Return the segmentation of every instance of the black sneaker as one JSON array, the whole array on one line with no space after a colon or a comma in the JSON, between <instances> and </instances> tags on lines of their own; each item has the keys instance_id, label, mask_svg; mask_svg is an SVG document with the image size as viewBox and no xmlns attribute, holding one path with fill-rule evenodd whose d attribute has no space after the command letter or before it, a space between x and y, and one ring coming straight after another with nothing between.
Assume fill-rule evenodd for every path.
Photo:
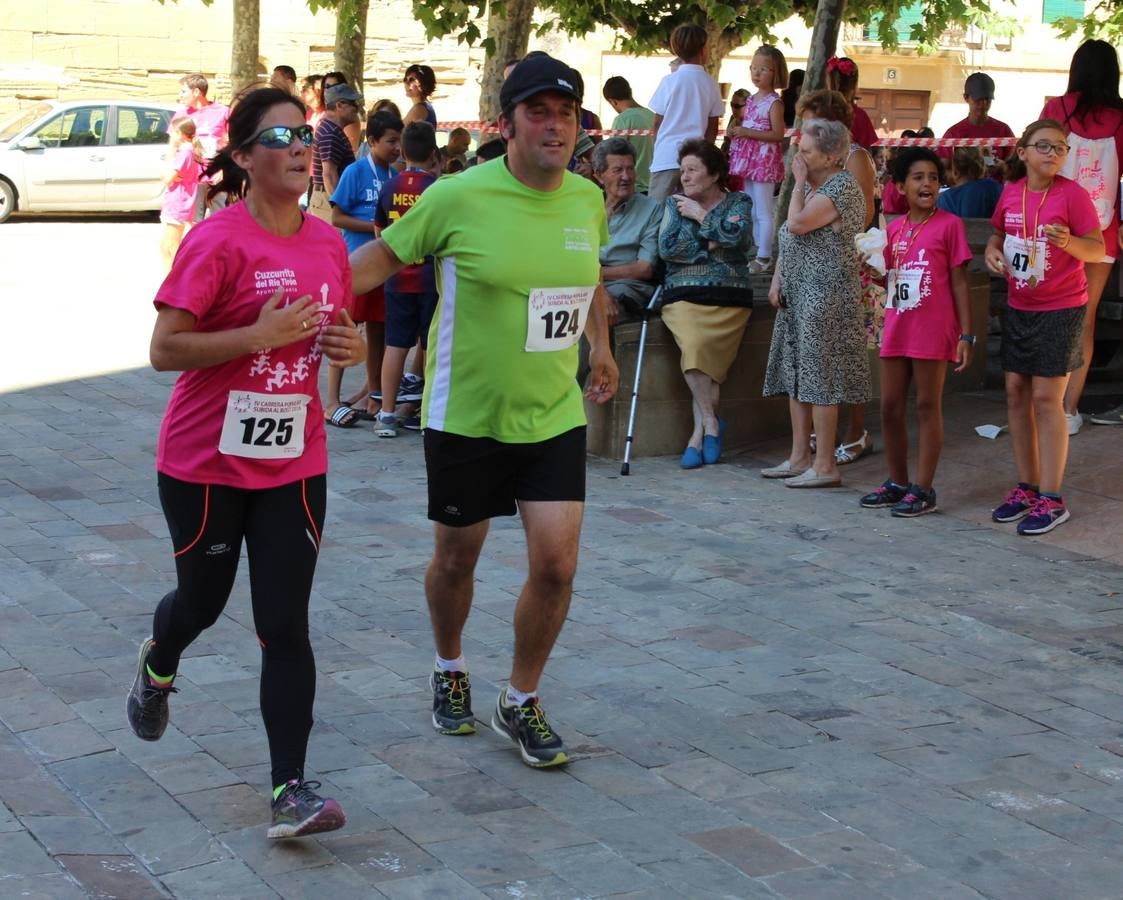
<instances>
[{"instance_id":1,"label":"black sneaker","mask_svg":"<svg viewBox=\"0 0 1123 900\"><path fill-rule=\"evenodd\" d=\"M271 839L292 838L339 829L345 824L346 818L338 802L333 799L322 798L312 790L320 788L320 781L303 781L294 779L287 783L281 793L272 803L272 823L266 835Z\"/></svg>"},{"instance_id":2,"label":"black sneaker","mask_svg":"<svg viewBox=\"0 0 1123 900\"><path fill-rule=\"evenodd\" d=\"M414 402L418 402L422 400L424 385L424 379L412 374L408 373L403 376L397 397L397 403Z\"/></svg>"},{"instance_id":3,"label":"black sneaker","mask_svg":"<svg viewBox=\"0 0 1123 900\"><path fill-rule=\"evenodd\" d=\"M565 764L569 759L561 739L550 727L536 697L529 698L522 706L506 706L506 687L499 695L491 723L493 730L519 746L523 761L531 767L547 767Z\"/></svg>"},{"instance_id":4,"label":"black sneaker","mask_svg":"<svg viewBox=\"0 0 1123 900\"><path fill-rule=\"evenodd\" d=\"M934 488L926 492L917 485L910 485L906 494L891 510L891 515L895 517L916 517L937 511L936 493Z\"/></svg>"},{"instance_id":5,"label":"black sneaker","mask_svg":"<svg viewBox=\"0 0 1123 900\"><path fill-rule=\"evenodd\" d=\"M859 503L864 508L880 508L893 506L901 501L908 492L907 486L897 484L891 480L887 480L874 491L861 497Z\"/></svg>"},{"instance_id":6,"label":"black sneaker","mask_svg":"<svg viewBox=\"0 0 1123 900\"><path fill-rule=\"evenodd\" d=\"M419 414L415 414L401 420L400 424L404 429L414 431L421 431L421 418Z\"/></svg>"},{"instance_id":7,"label":"black sneaker","mask_svg":"<svg viewBox=\"0 0 1123 900\"><path fill-rule=\"evenodd\" d=\"M172 686L160 687L154 686L147 674L147 661L150 650L156 644L151 637L143 642L139 650L137 675L127 697L126 713L129 724L135 735L142 740L157 741L165 731L170 717L168 703L169 694L178 690Z\"/></svg>"},{"instance_id":8,"label":"black sneaker","mask_svg":"<svg viewBox=\"0 0 1123 900\"><path fill-rule=\"evenodd\" d=\"M455 735L475 734L475 720L471 708L471 688L468 674L459 672L445 672L435 669L430 678L430 685L433 691L433 705L432 722L435 729L442 734Z\"/></svg>"}]
</instances>

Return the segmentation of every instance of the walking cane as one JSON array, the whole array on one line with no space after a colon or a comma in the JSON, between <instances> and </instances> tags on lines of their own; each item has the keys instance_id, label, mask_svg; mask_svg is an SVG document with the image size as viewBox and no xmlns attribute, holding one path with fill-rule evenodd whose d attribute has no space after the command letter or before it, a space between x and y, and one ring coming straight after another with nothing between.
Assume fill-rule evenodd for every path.
<instances>
[{"instance_id":1,"label":"walking cane","mask_svg":"<svg viewBox=\"0 0 1123 900\"><path fill-rule=\"evenodd\" d=\"M634 438L634 427L647 331L650 319L656 314L657 305L663 289L661 284L655 290L648 304L644 309L633 386L625 443L624 457L620 474L624 476L630 475L630 460L632 445Z\"/></svg>"}]
</instances>

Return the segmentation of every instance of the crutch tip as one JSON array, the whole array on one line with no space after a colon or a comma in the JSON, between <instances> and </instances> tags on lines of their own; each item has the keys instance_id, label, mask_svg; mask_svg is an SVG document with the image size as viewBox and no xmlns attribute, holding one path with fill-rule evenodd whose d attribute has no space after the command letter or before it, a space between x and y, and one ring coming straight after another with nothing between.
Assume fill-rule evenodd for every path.
<instances>
[{"instance_id":1,"label":"crutch tip","mask_svg":"<svg viewBox=\"0 0 1123 900\"><path fill-rule=\"evenodd\" d=\"M630 466L627 462L621 465L621 470L620 472L621 476L626 476L630 475Z\"/></svg>"}]
</instances>

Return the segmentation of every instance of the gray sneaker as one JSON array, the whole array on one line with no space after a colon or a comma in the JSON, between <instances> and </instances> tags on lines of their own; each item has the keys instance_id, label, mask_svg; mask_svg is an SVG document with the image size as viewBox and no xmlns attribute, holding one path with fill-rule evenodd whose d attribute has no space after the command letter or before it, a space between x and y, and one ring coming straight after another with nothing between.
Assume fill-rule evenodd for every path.
<instances>
[{"instance_id":1,"label":"gray sneaker","mask_svg":"<svg viewBox=\"0 0 1123 900\"><path fill-rule=\"evenodd\" d=\"M1105 412L1089 416L1089 421L1094 424L1101 425L1123 425L1123 404L1122 404Z\"/></svg>"},{"instance_id":2,"label":"gray sneaker","mask_svg":"<svg viewBox=\"0 0 1123 900\"><path fill-rule=\"evenodd\" d=\"M385 415L380 412L377 415L374 427L374 431L377 436L381 438L392 438L397 437L399 432L397 416L393 414Z\"/></svg>"}]
</instances>

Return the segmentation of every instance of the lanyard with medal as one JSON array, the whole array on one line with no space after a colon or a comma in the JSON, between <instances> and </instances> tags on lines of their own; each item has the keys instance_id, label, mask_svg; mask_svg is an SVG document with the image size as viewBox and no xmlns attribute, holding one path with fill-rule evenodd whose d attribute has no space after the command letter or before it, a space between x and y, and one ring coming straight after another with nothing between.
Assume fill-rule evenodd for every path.
<instances>
[{"instance_id":1,"label":"lanyard with medal","mask_svg":"<svg viewBox=\"0 0 1123 900\"><path fill-rule=\"evenodd\" d=\"M1021 225L1022 237L1007 234L1004 249L1004 254L1012 276L1016 281L1023 282L1032 290L1044 281L1044 269L1047 253L1044 243L1038 237L1040 213L1047 198L1052 185L1046 188L1037 207L1031 230L1028 220L1027 201L1028 180L1023 186L1021 207L1022 219Z\"/></svg>"},{"instance_id":2,"label":"lanyard with medal","mask_svg":"<svg viewBox=\"0 0 1123 900\"><path fill-rule=\"evenodd\" d=\"M908 237L903 253L899 250L900 234L893 244L893 259L891 283L886 284L890 307L898 309L916 307L919 302L921 271L904 273L900 264L907 261L913 247L921 232L937 211L933 210L928 216L915 226L909 228Z\"/></svg>"}]
</instances>

